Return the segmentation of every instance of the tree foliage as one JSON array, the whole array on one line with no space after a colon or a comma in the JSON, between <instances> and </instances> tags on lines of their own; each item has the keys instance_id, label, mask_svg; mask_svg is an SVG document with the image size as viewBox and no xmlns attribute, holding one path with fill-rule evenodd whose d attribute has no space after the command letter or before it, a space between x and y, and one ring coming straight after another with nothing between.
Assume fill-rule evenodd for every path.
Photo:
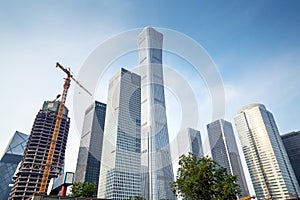
<instances>
[{"instance_id":1,"label":"tree foliage","mask_svg":"<svg viewBox=\"0 0 300 200\"><path fill-rule=\"evenodd\" d=\"M197 160L196 156L190 153L187 155L183 155L180 157L179 164L180 166L177 172L177 180L171 183L171 187L173 192L176 196L181 197L185 200L213 200L211 199L220 200L228 200L237 199L237 195L239 195L241 191L239 185L235 182L237 182L237 176L230 174L228 174L226 168L221 167L219 164L208 157L203 157Z\"/></svg>"},{"instance_id":2,"label":"tree foliage","mask_svg":"<svg viewBox=\"0 0 300 200\"><path fill-rule=\"evenodd\" d=\"M130 198L130 200L144 200L144 198L140 196L137 196Z\"/></svg>"},{"instance_id":3,"label":"tree foliage","mask_svg":"<svg viewBox=\"0 0 300 200\"><path fill-rule=\"evenodd\" d=\"M74 182L71 188L71 196L76 197L92 197L96 190L96 184L95 182L91 183L87 182Z\"/></svg>"}]
</instances>

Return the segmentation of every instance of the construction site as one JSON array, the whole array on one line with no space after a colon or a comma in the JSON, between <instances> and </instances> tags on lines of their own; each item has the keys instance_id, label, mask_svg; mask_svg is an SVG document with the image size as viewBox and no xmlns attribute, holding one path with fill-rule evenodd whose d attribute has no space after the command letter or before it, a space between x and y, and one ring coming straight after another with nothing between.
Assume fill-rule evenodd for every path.
<instances>
[{"instance_id":1,"label":"construction site","mask_svg":"<svg viewBox=\"0 0 300 200\"><path fill-rule=\"evenodd\" d=\"M42 107L36 116L21 163L13 184L10 195L9 200L20 199L24 200L32 198L33 195L35 195L34 199L46 199L45 195L46 195L50 179L55 178L64 173L64 167L65 153L69 130L70 124L70 119L68 116L68 110L65 104L71 81L72 80L85 90L90 96L91 94L76 80L75 80L71 74L70 69L65 68L57 62L55 66L62 70L67 76L64 83L62 94L57 96L53 101L45 101ZM62 187L62 192L60 193L61 197L66 195L66 188Z\"/></svg>"}]
</instances>

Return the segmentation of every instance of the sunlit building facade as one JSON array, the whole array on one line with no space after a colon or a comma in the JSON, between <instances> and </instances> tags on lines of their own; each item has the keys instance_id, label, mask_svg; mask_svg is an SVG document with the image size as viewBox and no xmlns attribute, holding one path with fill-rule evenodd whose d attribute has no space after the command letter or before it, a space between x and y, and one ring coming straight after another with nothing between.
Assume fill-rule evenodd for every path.
<instances>
[{"instance_id":1,"label":"sunlit building facade","mask_svg":"<svg viewBox=\"0 0 300 200\"><path fill-rule=\"evenodd\" d=\"M137 196L141 196L141 124L141 111L140 107L141 101L141 80L140 76L127 70L122 68L110 81L109 86L105 124L103 139L103 143L99 182L98 197L102 198L118 200L130 199Z\"/></svg>"},{"instance_id":2,"label":"sunlit building facade","mask_svg":"<svg viewBox=\"0 0 300 200\"><path fill-rule=\"evenodd\" d=\"M248 168L257 198L258 199L290 199L300 197L299 187L294 173L286 152L273 116L272 113L267 110L263 104L250 104L240 109L234 119L235 123L240 139Z\"/></svg>"},{"instance_id":3,"label":"sunlit building facade","mask_svg":"<svg viewBox=\"0 0 300 200\"><path fill-rule=\"evenodd\" d=\"M75 182L90 182L88 183L96 182L96 187L98 190L98 185L100 169L101 158L103 141L103 134L105 122L106 104L96 101L90 106L89 106L85 112L84 122L83 125L81 138L75 174ZM95 191L94 197L98 196L97 195L97 191Z\"/></svg>"},{"instance_id":4,"label":"sunlit building facade","mask_svg":"<svg viewBox=\"0 0 300 200\"><path fill-rule=\"evenodd\" d=\"M25 134L18 131L17 130L11 139L0 161L0 200L6 200L8 199L11 188L9 185L13 183L13 176L15 173L19 164L23 157L24 151L26 147L28 139L28 135Z\"/></svg>"},{"instance_id":5,"label":"sunlit building facade","mask_svg":"<svg viewBox=\"0 0 300 200\"><path fill-rule=\"evenodd\" d=\"M230 122L221 119L213 122L207 125L207 130L212 158L222 166L226 168L228 172L239 177L237 182L241 189L241 196L248 196L249 193L244 173L240 157L232 126Z\"/></svg>"},{"instance_id":6,"label":"sunlit building facade","mask_svg":"<svg viewBox=\"0 0 300 200\"><path fill-rule=\"evenodd\" d=\"M139 52L139 65L141 77L142 96L141 105L142 117L141 121L142 149L142 196L146 199L156 200L161 199L175 199L170 187L170 182L174 181L173 176L172 162L170 150L165 101L162 60L162 50L163 36L161 33L150 27L145 27L141 33L139 34L137 39Z\"/></svg>"}]
</instances>

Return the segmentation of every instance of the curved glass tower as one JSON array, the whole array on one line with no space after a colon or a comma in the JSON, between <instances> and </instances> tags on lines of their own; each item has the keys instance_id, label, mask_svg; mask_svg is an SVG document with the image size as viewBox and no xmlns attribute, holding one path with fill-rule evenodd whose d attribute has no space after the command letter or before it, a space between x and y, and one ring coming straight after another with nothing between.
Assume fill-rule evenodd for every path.
<instances>
[{"instance_id":1,"label":"curved glass tower","mask_svg":"<svg viewBox=\"0 0 300 200\"><path fill-rule=\"evenodd\" d=\"M162 56L162 49L163 35L151 27L145 27L143 31L138 36L139 60L141 79L141 96L141 133L142 173L142 194L144 198L152 200L165 199L175 199L175 198L170 188L170 184L173 180L173 174L170 150L166 113L164 87L163 79Z\"/></svg>"},{"instance_id":2,"label":"curved glass tower","mask_svg":"<svg viewBox=\"0 0 300 200\"><path fill-rule=\"evenodd\" d=\"M245 157L256 195L257 199L295 199L299 198L300 194L299 187L294 173L287 155L272 113L267 110L263 104L251 104L240 109L234 119L240 139Z\"/></svg>"}]
</instances>

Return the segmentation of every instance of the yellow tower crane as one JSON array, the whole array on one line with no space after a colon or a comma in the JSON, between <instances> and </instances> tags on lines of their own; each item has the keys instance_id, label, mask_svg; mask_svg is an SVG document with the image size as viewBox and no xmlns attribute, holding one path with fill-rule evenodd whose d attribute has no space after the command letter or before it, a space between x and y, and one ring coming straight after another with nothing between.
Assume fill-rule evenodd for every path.
<instances>
[{"instance_id":1,"label":"yellow tower crane","mask_svg":"<svg viewBox=\"0 0 300 200\"><path fill-rule=\"evenodd\" d=\"M51 169L53 159L56 146L56 144L59 132L65 105L67 95L70 85L71 79L74 81L84 90L91 96L93 95L86 89L75 79L71 73L70 69L65 68L57 62L55 67L59 67L61 70L67 74L67 78L65 78L65 82L63 88L63 93L62 93L59 107L56 119L54 130L53 132L49 150L45 166L43 173L43 175L38 193L42 194L46 193L48 181Z\"/></svg>"}]
</instances>

